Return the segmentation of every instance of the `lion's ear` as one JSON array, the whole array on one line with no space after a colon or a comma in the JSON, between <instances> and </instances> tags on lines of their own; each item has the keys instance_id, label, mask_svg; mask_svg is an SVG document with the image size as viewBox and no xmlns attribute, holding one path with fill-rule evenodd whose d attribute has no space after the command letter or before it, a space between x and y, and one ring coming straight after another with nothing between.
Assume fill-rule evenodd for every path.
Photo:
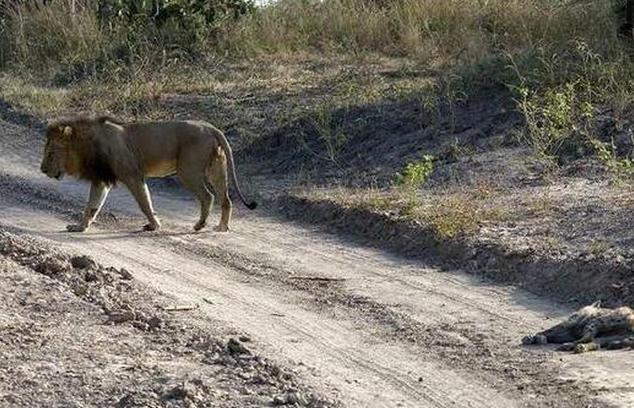
<instances>
[{"instance_id":1,"label":"lion's ear","mask_svg":"<svg viewBox=\"0 0 634 408\"><path fill-rule=\"evenodd\" d=\"M73 135L73 130L71 126L65 126L63 129L62 133L65 137L69 137Z\"/></svg>"}]
</instances>

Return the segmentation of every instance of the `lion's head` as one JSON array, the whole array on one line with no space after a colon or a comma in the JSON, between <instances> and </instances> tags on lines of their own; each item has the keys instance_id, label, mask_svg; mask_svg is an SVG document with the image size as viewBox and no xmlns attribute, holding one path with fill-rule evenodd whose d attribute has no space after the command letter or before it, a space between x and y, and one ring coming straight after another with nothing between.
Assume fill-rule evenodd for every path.
<instances>
[{"instance_id":1,"label":"lion's head","mask_svg":"<svg viewBox=\"0 0 634 408\"><path fill-rule=\"evenodd\" d=\"M41 165L41 171L49 177L59 179L65 174L74 175L77 171L77 158L71 147L72 143L73 133L72 127L61 122L48 124L46 135L46 141L43 159Z\"/></svg>"},{"instance_id":2,"label":"lion's head","mask_svg":"<svg viewBox=\"0 0 634 408\"><path fill-rule=\"evenodd\" d=\"M97 181L112 184L116 183L116 178L110 166L110 158L105 155L102 146L103 125L107 120L116 123L121 123L107 116L95 117L88 117L81 116L73 118L56 121L49 124L46 133L46 143L40 170L49 177L59 179L66 174L93 181Z\"/></svg>"}]
</instances>

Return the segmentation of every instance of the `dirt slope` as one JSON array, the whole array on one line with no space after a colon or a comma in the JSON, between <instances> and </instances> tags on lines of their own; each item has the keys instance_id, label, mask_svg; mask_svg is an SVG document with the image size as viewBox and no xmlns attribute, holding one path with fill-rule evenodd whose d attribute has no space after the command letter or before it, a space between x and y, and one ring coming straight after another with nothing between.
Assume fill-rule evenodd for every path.
<instances>
[{"instance_id":1,"label":"dirt slope","mask_svg":"<svg viewBox=\"0 0 634 408\"><path fill-rule=\"evenodd\" d=\"M2 281L0 323L0 407L51 407L112 406L120 408L165 406L170 407L231 407L262 406L278 402L296 401L311 407L332 406L333 402L320 400L304 387L296 383L293 375L250 351L248 336L232 336L226 342L220 339L228 335L197 311L185 312L167 296L137 283L131 271L102 266L86 256L72 256L49 245L46 240L23 237L6 231L0 231L0 276Z\"/></svg>"},{"instance_id":2,"label":"dirt slope","mask_svg":"<svg viewBox=\"0 0 634 408\"><path fill-rule=\"evenodd\" d=\"M250 334L255 350L279 363L293 368L302 380L347 406L460 407L626 407L634 405L634 356L626 352L577 356L519 347L520 338L570 311L521 291L484 284L456 270L440 271L423 263L394 258L378 250L360 247L347 240L282 222L263 209L253 213L237 212L231 234L191 233L198 206L179 190L154 188L155 204L165 224L159 233L136 233L143 221L126 191L119 189L110 197L106 210L116 217L106 216L87 234L70 234L62 232L71 214L78 214L88 187L75 181L52 182L38 175L40 138L33 129L3 121L0 148L0 224L25 234L46 238L62 248L89 255L102 263L134 270L136 279L184 303L197 303L206 317L226 327ZM318 276L329 280L305 279Z\"/></svg>"}]
</instances>

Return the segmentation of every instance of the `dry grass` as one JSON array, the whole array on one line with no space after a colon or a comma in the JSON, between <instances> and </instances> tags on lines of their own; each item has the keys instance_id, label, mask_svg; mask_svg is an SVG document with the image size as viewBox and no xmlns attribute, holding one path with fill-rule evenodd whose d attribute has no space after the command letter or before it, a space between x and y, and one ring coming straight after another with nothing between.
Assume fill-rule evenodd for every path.
<instances>
[{"instance_id":1,"label":"dry grass","mask_svg":"<svg viewBox=\"0 0 634 408\"><path fill-rule=\"evenodd\" d=\"M494 192L489 188L484 195L481 186L470 189L464 189L444 194L427 194L415 197L399 188L383 189L374 188L360 189L339 188L334 190L304 190L297 194L315 200L328 200L349 208L356 208L386 213L394 217L421 222L432 229L439 239L449 239L476 233L481 226L513 220L514 216L509 208L500 204L498 199L502 193L498 191Z\"/></svg>"},{"instance_id":2,"label":"dry grass","mask_svg":"<svg viewBox=\"0 0 634 408\"><path fill-rule=\"evenodd\" d=\"M222 46L233 52L248 53L295 52L301 50L348 52L372 51L395 55L415 57L428 65L455 63L457 60L475 62L501 51L514 52L552 43L564 43L574 38L594 43L613 40L613 14L608 2L584 2L583 6L563 6L564 2L537 0L496 0L484 2L480 0L395 0L390 2L357 0L301 1L281 0L253 15L227 30Z\"/></svg>"},{"instance_id":3,"label":"dry grass","mask_svg":"<svg viewBox=\"0 0 634 408\"><path fill-rule=\"evenodd\" d=\"M632 105L634 90L629 47L616 37L617 25L611 1L578 2L545 0L301 0L280 0L237 21L214 29L220 40L201 43L194 55L179 53L154 37L151 28L129 27L106 28L98 24L91 1L72 15L67 0L53 0L35 7L19 6L0 28L0 65L4 73L0 95L21 106L46 116L72 110L113 113L132 118L153 118L173 115L161 100L167 94L209 94L210 108L216 109L221 98L235 109L242 109L241 97L265 95L257 118L275 116L279 127L301 116L312 119L324 142L323 151L313 153L333 162L349 138L333 124L333 111L402 98L420 98L423 120L427 126L443 107L467 99L467 95L491 84L504 85L517 91L518 106L525 115L527 126L524 141L549 158L579 146L578 132L569 131L595 107L604 104L625 112ZM389 78L363 66L373 58L401 60L400 78ZM234 123L236 115L222 113L211 118L220 123ZM301 59L315 61L314 66L297 68ZM217 69L230 56L229 69ZM351 69L331 68L344 61ZM236 96L225 97L234 89Z\"/></svg>"},{"instance_id":4,"label":"dry grass","mask_svg":"<svg viewBox=\"0 0 634 408\"><path fill-rule=\"evenodd\" d=\"M45 5L21 5L10 11L0 34L0 47L2 59L0 61L13 67L29 68L32 73L48 76L61 68L68 68L98 59L102 52L107 46L109 40L104 32L100 28L95 14L91 8L81 6L76 9L75 14L71 13L69 2L57 0Z\"/></svg>"}]
</instances>

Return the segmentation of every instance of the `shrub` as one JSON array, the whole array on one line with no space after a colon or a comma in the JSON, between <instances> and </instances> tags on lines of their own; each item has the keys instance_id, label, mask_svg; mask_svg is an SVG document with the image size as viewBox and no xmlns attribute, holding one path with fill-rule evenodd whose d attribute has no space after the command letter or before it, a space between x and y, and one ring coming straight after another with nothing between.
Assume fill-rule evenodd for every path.
<instances>
[{"instance_id":1,"label":"shrub","mask_svg":"<svg viewBox=\"0 0 634 408\"><path fill-rule=\"evenodd\" d=\"M421 187L427 180L433 171L434 165L434 157L430 155L425 155L418 161L408 163L401 173L397 174L396 181L397 185L407 190L415 190Z\"/></svg>"}]
</instances>

